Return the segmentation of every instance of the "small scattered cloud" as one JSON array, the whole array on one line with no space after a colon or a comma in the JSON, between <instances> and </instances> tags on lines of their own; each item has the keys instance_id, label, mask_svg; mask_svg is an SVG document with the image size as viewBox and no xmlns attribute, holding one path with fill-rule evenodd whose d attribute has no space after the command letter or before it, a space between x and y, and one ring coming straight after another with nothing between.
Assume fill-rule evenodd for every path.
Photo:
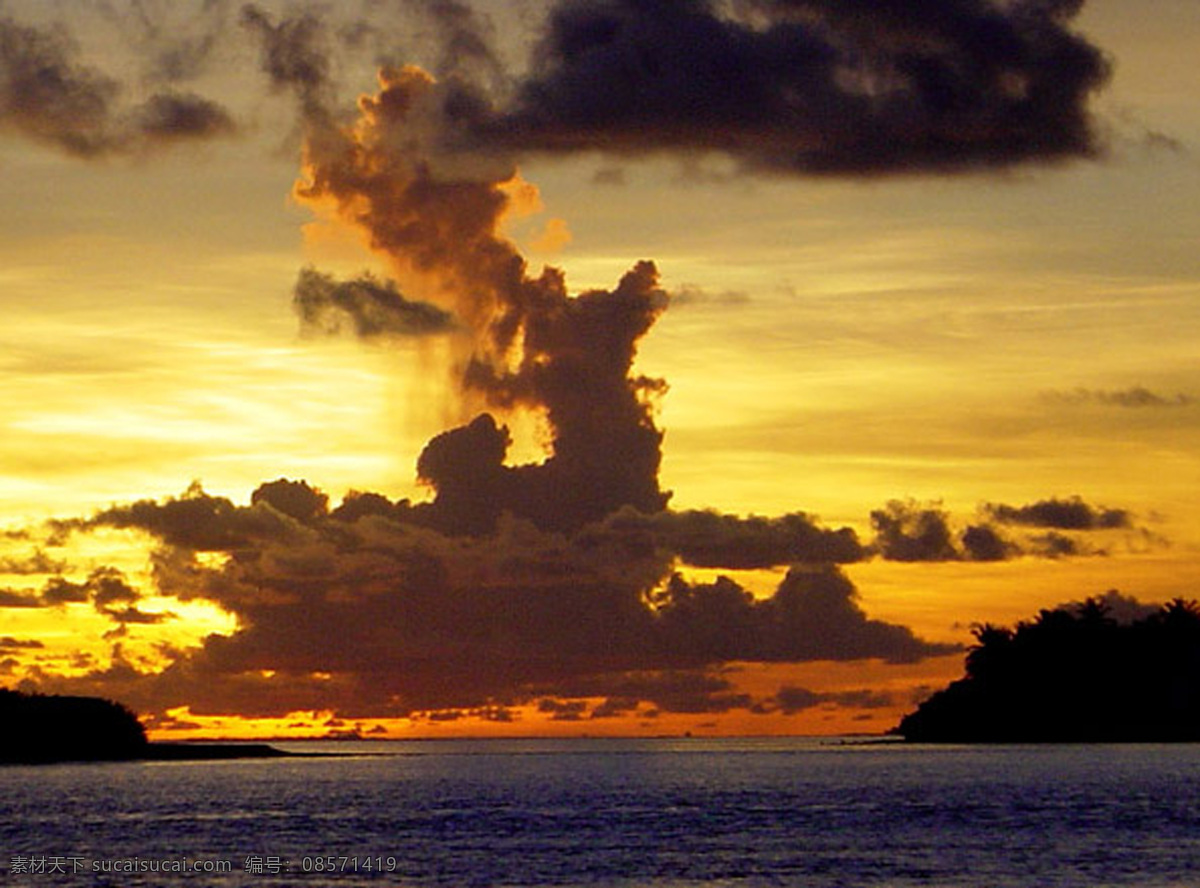
<instances>
[{"instance_id":1,"label":"small scattered cloud","mask_svg":"<svg viewBox=\"0 0 1200 888\"><path fill-rule=\"evenodd\" d=\"M74 603L85 603L90 599L91 591L86 583L77 583L69 581L62 577L54 577L47 581L41 592L41 599L44 604L50 606L59 606Z\"/></svg>"},{"instance_id":2,"label":"small scattered cloud","mask_svg":"<svg viewBox=\"0 0 1200 888\"><path fill-rule=\"evenodd\" d=\"M404 297L393 282L379 280L369 274L343 282L310 268L303 269L295 286L293 303L304 331L332 335L348 333L365 340L388 338L415 338L452 332L456 326L451 314L429 303L410 300Z\"/></svg>"},{"instance_id":3,"label":"small scattered cloud","mask_svg":"<svg viewBox=\"0 0 1200 888\"><path fill-rule=\"evenodd\" d=\"M552 721L582 721L588 710L588 705L586 701L578 700L565 701L548 698L543 698L537 702L537 709L539 713L549 716Z\"/></svg>"},{"instance_id":4,"label":"small scattered cloud","mask_svg":"<svg viewBox=\"0 0 1200 888\"><path fill-rule=\"evenodd\" d=\"M872 511L870 518L875 534L874 548L887 560L910 562L960 560L961 554L955 545L948 521L948 514L936 504L923 506L912 501L892 500L882 509Z\"/></svg>"},{"instance_id":5,"label":"small scattered cloud","mask_svg":"<svg viewBox=\"0 0 1200 888\"><path fill-rule=\"evenodd\" d=\"M591 182L596 185L612 187L624 187L628 182L628 178L624 168L617 166L605 166L596 170L591 178Z\"/></svg>"},{"instance_id":6,"label":"small scattered cloud","mask_svg":"<svg viewBox=\"0 0 1200 888\"><path fill-rule=\"evenodd\" d=\"M748 304L751 300L750 296L743 291L731 290L712 291L693 284L685 284L670 292L671 306L676 307L701 306L739 306Z\"/></svg>"},{"instance_id":7,"label":"small scattered cloud","mask_svg":"<svg viewBox=\"0 0 1200 888\"><path fill-rule=\"evenodd\" d=\"M1169 541L1147 529L1135 527L1129 510L1095 506L1076 496L1065 498L1050 498L1021 506L992 503L981 504L978 515L961 530L941 504L894 500L870 514L875 536L864 552L889 560L906 562L1001 561L1024 557L1052 558L1077 557L1101 557L1110 554L1113 541L1102 547L1084 536L1102 531L1124 531L1123 548L1129 552L1148 551L1169 546Z\"/></svg>"},{"instance_id":8,"label":"small scattered cloud","mask_svg":"<svg viewBox=\"0 0 1200 888\"><path fill-rule=\"evenodd\" d=\"M52 558L41 549L35 549L32 553L26 556L8 556L0 557L0 574L19 576L25 575L58 574L63 573L67 567L67 563L62 560Z\"/></svg>"},{"instance_id":9,"label":"small scattered cloud","mask_svg":"<svg viewBox=\"0 0 1200 888\"><path fill-rule=\"evenodd\" d=\"M1043 392L1042 399L1055 405L1094 405L1136 409L1179 408L1192 406L1196 401L1195 397L1186 393L1161 394L1142 386L1134 386L1127 389L1117 389L1113 390L1078 388L1067 390L1054 390Z\"/></svg>"},{"instance_id":10,"label":"small scattered cloud","mask_svg":"<svg viewBox=\"0 0 1200 888\"><path fill-rule=\"evenodd\" d=\"M807 688L785 685L771 698L765 700L760 711L764 714L775 712L791 715L822 706L836 706L857 709L879 709L894 706L899 702L891 692L868 689L857 689L835 692L815 692Z\"/></svg>"},{"instance_id":11,"label":"small scattered cloud","mask_svg":"<svg viewBox=\"0 0 1200 888\"><path fill-rule=\"evenodd\" d=\"M1125 510L1089 505L1079 495L1066 498L1050 498L1022 506L988 503L982 509L996 521L1005 524L1015 524L1033 527L1080 531L1128 528L1132 526L1132 516Z\"/></svg>"},{"instance_id":12,"label":"small scattered cloud","mask_svg":"<svg viewBox=\"0 0 1200 888\"><path fill-rule=\"evenodd\" d=\"M85 63L65 27L42 27L21 23L6 15L0 15L0 127L55 147L68 154L85 159L140 153L172 143L206 140L232 134L237 128L230 113L218 103L190 92L181 92L169 85L137 104L128 100L129 86Z\"/></svg>"},{"instance_id":13,"label":"small scattered cloud","mask_svg":"<svg viewBox=\"0 0 1200 888\"><path fill-rule=\"evenodd\" d=\"M4 652L8 653L16 651L31 650L40 650L46 648L42 641L34 639L21 639L11 636L2 636L0 639L0 652Z\"/></svg>"},{"instance_id":14,"label":"small scattered cloud","mask_svg":"<svg viewBox=\"0 0 1200 888\"><path fill-rule=\"evenodd\" d=\"M530 242L530 247L537 251L545 253L557 253L567 246L574 238L566 220L559 218L552 218L547 221L543 232Z\"/></svg>"},{"instance_id":15,"label":"small scattered cloud","mask_svg":"<svg viewBox=\"0 0 1200 888\"><path fill-rule=\"evenodd\" d=\"M36 590L18 590L5 588L0 590L0 609L7 608L36 608L44 606L43 599Z\"/></svg>"}]
</instances>

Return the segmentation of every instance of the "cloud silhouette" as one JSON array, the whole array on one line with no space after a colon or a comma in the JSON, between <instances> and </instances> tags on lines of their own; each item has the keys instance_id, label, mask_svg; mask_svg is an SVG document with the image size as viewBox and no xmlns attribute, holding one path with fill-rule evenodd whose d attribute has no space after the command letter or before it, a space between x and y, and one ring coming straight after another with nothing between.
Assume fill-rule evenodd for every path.
<instances>
[{"instance_id":1,"label":"cloud silhouette","mask_svg":"<svg viewBox=\"0 0 1200 888\"><path fill-rule=\"evenodd\" d=\"M6 588L0 590L0 608L35 608L44 606L42 598L37 593L30 590L18 590Z\"/></svg>"},{"instance_id":2,"label":"cloud silhouette","mask_svg":"<svg viewBox=\"0 0 1200 888\"><path fill-rule=\"evenodd\" d=\"M943 561L958 560L961 556L954 544L947 513L934 506L922 507L915 502L889 501L885 508L871 512L871 522L876 534L874 546L885 559L899 561Z\"/></svg>"},{"instance_id":3,"label":"cloud silhouette","mask_svg":"<svg viewBox=\"0 0 1200 888\"><path fill-rule=\"evenodd\" d=\"M648 534L656 544L676 553L683 562L697 567L720 568L729 570L767 568L802 562L829 563L851 563L864 559L865 552L852 528L842 528L835 531L822 528L806 514L799 512L771 518L757 516L741 517L719 513L713 510L664 511L650 515L631 509L623 509L609 516L604 525L609 532Z\"/></svg>"},{"instance_id":4,"label":"cloud silhouette","mask_svg":"<svg viewBox=\"0 0 1200 888\"><path fill-rule=\"evenodd\" d=\"M141 151L174 142L202 140L230 134L236 129L231 115L219 104L198 95L168 87L133 105L124 98L128 91L123 83L81 62L76 48L65 29L24 25L8 16L0 16L0 126L52 145L74 157L91 158Z\"/></svg>"},{"instance_id":5,"label":"cloud silhouette","mask_svg":"<svg viewBox=\"0 0 1200 888\"><path fill-rule=\"evenodd\" d=\"M1107 390L1080 388L1064 391L1049 391L1042 394L1043 398L1053 403L1079 405L1094 404L1127 408L1167 408L1188 407L1196 401L1193 396L1182 393L1167 395L1157 393L1143 386L1135 386L1127 389Z\"/></svg>"},{"instance_id":6,"label":"cloud silhouette","mask_svg":"<svg viewBox=\"0 0 1200 888\"><path fill-rule=\"evenodd\" d=\"M212 496L204 492L199 483L195 483L181 496L160 502L144 500L103 510L88 520L60 523L61 530L85 529L92 527L137 528L160 537L165 544L195 551L209 552L234 551L262 537L286 534L291 526L274 510L265 508L249 509L236 506L227 498Z\"/></svg>"},{"instance_id":7,"label":"cloud silhouette","mask_svg":"<svg viewBox=\"0 0 1200 888\"><path fill-rule=\"evenodd\" d=\"M815 692L806 688L784 685L766 705L764 712L779 711L789 715L808 710L826 704L865 709L885 708L893 705L897 702L892 694L864 689L839 692Z\"/></svg>"},{"instance_id":8,"label":"cloud silhouette","mask_svg":"<svg viewBox=\"0 0 1200 888\"><path fill-rule=\"evenodd\" d=\"M77 583L71 582L61 577L55 577L48 580L42 589L40 597L43 604L49 606L59 606L74 603L83 603L89 601L92 592L87 583Z\"/></svg>"},{"instance_id":9,"label":"cloud silhouette","mask_svg":"<svg viewBox=\"0 0 1200 888\"><path fill-rule=\"evenodd\" d=\"M61 573L66 569L67 565L65 561L52 558L42 549L36 549L29 555L24 557L10 556L0 557L0 574L19 575L56 574Z\"/></svg>"},{"instance_id":10,"label":"cloud silhouette","mask_svg":"<svg viewBox=\"0 0 1200 888\"><path fill-rule=\"evenodd\" d=\"M0 637L0 652L8 652L20 650L37 650L44 649L44 643L35 639L21 639L10 636Z\"/></svg>"},{"instance_id":11,"label":"cloud silhouette","mask_svg":"<svg viewBox=\"0 0 1200 888\"><path fill-rule=\"evenodd\" d=\"M986 524L977 524L968 527L960 536L965 558L975 561L1002 561L1021 553L1020 547L1015 543L1003 537L993 526Z\"/></svg>"},{"instance_id":12,"label":"cloud silhouette","mask_svg":"<svg viewBox=\"0 0 1200 888\"><path fill-rule=\"evenodd\" d=\"M182 600L212 600L238 619L232 635L213 635L159 674L146 674L122 661L71 683L77 689L103 690L150 712L190 704L193 712L279 715L299 709L332 710L344 719L591 698L637 700L663 711L716 711L753 704L713 672L729 661L782 662L876 658L901 663L955 651L957 646L925 642L903 627L868 618L850 581L832 564L792 567L771 596L758 599L729 578L694 584L671 572L679 554L655 521L599 521L573 532L543 528L504 511L490 529L469 533L443 529L431 509L395 504L350 518L328 509L324 495L304 483L282 480L260 486L250 506L228 506L193 487L184 497L98 513L93 524L139 528L159 540L153 563L156 592ZM102 569L83 583L51 582L42 598L60 603L86 601L122 624L170 617L136 611L140 596L120 573ZM749 531L778 531L794 523L802 540L823 535L808 522L748 523ZM183 515L199 515L201 524L184 534L178 526ZM228 558L199 560L197 553L225 552Z\"/></svg>"},{"instance_id":13,"label":"cloud silhouette","mask_svg":"<svg viewBox=\"0 0 1200 888\"><path fill-rule=\"evenodd\" d=\"M894 500L870 515L876 537L864 550L889 560L910 562L999 561L1022 557L1052 558L1108 555L1108 550L1094 545L1078 535L1101 530L1138 530L1143 545L1155 546L1167 543L1162 538L1143 529L1134 528L1131 514L1126 510L1091 506L1077 496L1065 499L1051 498L1020 507L990 503L979 507L984 519L969 524L961 531L956 530L949 514L936 503ZM1010 532L1013 527L1036 529L1042 533Z\"/></svg>"},{"instance_id":14,"label":"cloud silhouette","mask_svg":"<svg viewBox=\"0 0 1200 888\"><path fill-rule=\"evenodd\" d=\"M1052 498L1017 507L1003 504L986 504L984 509L996 521L1007 524L1015 524L1034 527L1082 531L1131 527L1131 516L1126 510L1092 506L1078 496L1066 498Z\"/></svg>"},{"instance_id":15,"label":"cloud silhouette","mask_svg":"<svg viewBox=\"0 0 1200 888\"><path fill-rule=\"evenodd\" d=\"M727 6L711 0L565 0L554 5L526 76L516 87L515 98L479 126L479 139L539 152L605 151L630 154L713 151L729 154L750 169L780 173L860 175L960 171L1097 154L1099 144L1085 104L1110 73L1102 53L1068 27L1081 5L1077 0L1024 0L1014 3L950 0L913 4L876 0L756 0Z\"/></svg>"},{"instance_id":16,"label":"cloud silhouette","mask_svg":"<svg viewBox=\"0 0 1200 888\"><path fill-rule=\"evenodd\" d=\"M379 281L370 275L339 282L332 277L310 268L302 270L294 290L293 304L301 320L302 329L332 335L346 331L366 340L390 337L409 338L449 332L455 328L451 314L429 303L408 300L400 293L393 282Z\"/></svg>"}]
</instances>

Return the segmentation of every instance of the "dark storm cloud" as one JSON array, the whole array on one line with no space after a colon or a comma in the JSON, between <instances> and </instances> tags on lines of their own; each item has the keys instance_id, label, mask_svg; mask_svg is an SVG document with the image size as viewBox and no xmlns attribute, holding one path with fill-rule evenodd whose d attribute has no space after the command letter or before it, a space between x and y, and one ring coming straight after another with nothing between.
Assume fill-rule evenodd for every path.
<instances>
[{"instance_id":1,"label":"dark storm cloud","mask_svg":"<svg viewBox=\"0 0 1200 888\"><path fill-rule=\"evenodd\" d=\"M432 304L406 299L392 282L379 280L369 274L350 280L338 281L309 267L302 270L294 289L293 304L300 318L303 329L332 335L347 331L362 339L407 338L450 332L455 328L453 316Z\"/></svg>"},{"instance_id":2,"label":"dark storm cloud","mask_svg":"<svg viewBox=\"0 0 1200 888\"><path fill-rule=\"evenodd\" d=\"M662 509L668 496L657 486L662 433L654 425L652 401L663 388L663 381L631 374L638 343L668 303L653 263L639 262L611 289L569 294L562 271L550 268L531 276L525 259L499 228L512 200L506 190L516 171L510 159L459 154L447 148L448 135L474 112L456 83L438 83L417 68L384 69L378 94L359 99L360 119L354 128L335 125L327 112L307 100L316 73L283 77L298 94L305 121L305 180L295 189L299 200L337 209L404 278L415 278L441 297L455 317L471 352L455 369L460 387L478 403L480 396L498 411L529 410L543 414L551 430L551 456L542 464L512 468L500 466L508 445L508 432L488 414L431 440L417 467L438 493L431 508L445 527L466 532L489 526L504 508L545 528L575 529L626 504L649 512ZM284 26L264 23L269 37Z\"/></svg>"},{"instance_id":3,"label":"dark storm cloud","mask_svg":"<svg viewBox=\"0 0 1200 888\"><path fill-rule=\"evenodd\" d=\"M974 170L1094 155L1101 150L1086 103L1109 76L1102 54L1069 26L1082 4L1038 0L942 0L914 5L885 0L743 0L733 4L709 0L563 0L552 5L524 71L505 70L489 20L460 0L404 4L385 15L364 5L359 19L333 8L294 7L279 17L261 6L209 0L181 12L167 5L134 0L125 6L103 6L136 56L152 95L141 105L129 100L127 84L82 62L66 26L38 27L0 18L0 115L8 126L85 158L141 149L172 140L208 138L233 131L233 120L219 104L176 88L208 71L239 34L249 34L260 50L260 68L270 84L297 96L305 126L335 116L336 73L343 58L368 52L394 57L402 35L419 34L437 80L436 114L421 113L429 140L473 162L506 164L526 153L599 151L613 155L669 152L689 160L708 152L726 154L751 171L852 176Z\"/></svg>"},{"instance_id":4,"label":"dark storm cloud","mask_svg":"<svg viewBox=\"0 0 1200 888\"><path fill-rule=\"evenodd\" d=\"M194 483L182 496L161 501L143 500L127 505L115 506L98 513L90 520L75 523L74 528L82 530L95 526L141 529L157 536L169 545L196 551L232 551L257 539L287 533L287 527L278 512L264 508L254 509L235 506L228 498L210 496Z\"/></svg>"},{"instance_id":5,"label":"dark storm cloud","mask_svg":"<svg viewBox=\"0 0 1200 888\"><path fill-rule=\"evenodd\" d=\"M794 513L771 518L752 516L743 518L710 510L664 511L650 516L629 508L613 514L604 525L613 533L634 532L649 534L657 545L677 554L685 563L698 567L736 569L766 568L802 562L827 563L851 563L864 559L865 553L852 528L823 529L809 516L803 513Z\"/></svg>"},{"instance_id":6,"label":"dark storm cloud","mask_svg":"<svg viewBox=\"0 0 1200 888\"><path fill-rule=\"evenodd\" d=\"M274 481L261 484L251 495L251 506L265 503L280 513L301 522L308 522L324 516L328 511L328 496L304 481L295 481L285 478L280 478Z\"/></svg>"},{"instance_id":7,"label":"dark storm cloud","mask_svg":"<svg viewBox=\"0 0 1200 888\"><path fill-rule=\"evenodd\" d=\"M418 474L437 491L430 509L441 527L457 532L476 532L491 526L505 509L546 529L576 530L626 505L650 513L664 508L669 495L658 488L662 435L653 422L649 398L663 388L661 381L629 375L637 342L664 305L655 269L645 262L626 275L614 291L590 291L570 299L559 289L543 294L550 303L524 314L523 358L518 369L498 371L490 360L473 357L464 381L467 388L483 392L501 404L544 409L552 431L551 454L543 463L511 467L502 464L512 439L489 413L432 439L418 459Z\"/></svg>"},{"instance_id":8,"label":"dark storm cloud","mask_svg":"<svg viewBox=\"0 0 1200 888\"><path fill-rule=\"evenodd\" d=\"M1126 510L1092 506L1078 496L1067 498L1053 498L1018 507L1002 504L987 504L984 508L993 519L1001 523L1062 530L1086 531L1093 530L1127 528L1132 526L1131 515Z\"/></svg>"},{"instance_id":9,"label":"dark storm cloud","mask_svg":"<svg viewBox=\"0 0 1200 888\"><path fill-rule=\"evenodd\" d=\"M211 636L157 676L141 675L128 664L80 679L79 687L111 694L157 712L185 703L198 713L236 712L276 716L297 709L327 709L351 718L577 699L641 700L663 711L723 711L752 703L711 671L728 661L772 662L874 658L903 663L956 649L920 640L907 628L867 618L848 579L832 566L791 569L772 596L756 598L734 582L690 583L670 572L676 555L649 527L592 525L574 534L544 530L506 514L484 533L447 535L431 524L427 509L392 503L389 515L369 510L351 521L328 509L322 494L302 482L281 480L260 486L252 505L217 509L196 488L181 498L103 513L103 519L150 532L161 540L153 562L157 592L181 600L210 599L237 617L239 628L230 636ZM60 601L89 601L122 625L170 616L136 611L138 594L118 572L98 571L82 584L63 583ZM230 556L218 564L196 559L197 543ZM199 518L191 533L180 531L189 514Z\"/></svg>"},{"instance_id":10,"label":"dark storm cloud","mask_svg":"<svg viewBox=\"0 0 1200 888\"><path fill-rule=\"evenodd\" d=\"M554 6L526 77L511 104L485 121L484 138L526 150L560 152L592 150L634 154L669 150L726 152L750 168L778 172L858 175L969 170L1097 154L1099 146L1087 109L1088 98L1106 82L1110 70L1102 54L1068 26L1080 2L958 0L910 3L881 0L750 0L732 7L709 0L564 0Z\"/></svg>"},{"instance_id":11,"label":"dark storm cloud","mask_svg":"<svg viewBox=\"0 0 1200 888\"><path fill-rule=\"evenodd\" d=\"M869 619L859 606L857 590L845 575L833 565L791 568L770 599L758 600L733 581L723 577L710 584L689 584L676 575L655 597L660 636L673 658L680 662L712 663L745 660L776 662L815 660L851 660L875 657L892 662L914 662L928 656L953 651L953 646L932 645L919 639L906 628Z\"/></svg>"},{"instance_id":12,"label":"dark storm cloud","mask_svg":"<svg viewBox=\"0 0 1200 888\"><path fill-rule=\"evenodd\" d=\"M871 511L871 523L876 534L874 546L885 559L905 562L958 560L961 556L954 543L946 512L933 506L921 506L913 502L891 501L882 509Z\"/></svg>"},{"instance_id":13,"label":"dark storm cloud","mask_svg":"<svg viewBox=\"0 0 1200 888\"><path fill-rule=\"evenodd\" d=\"M40 28L19 23L8 16L0 16L0 126L53 145L74 156L89 158L142 151L167 143L199 140L230 133L236 128L229 113L216 103L196 95L168 90L155 93L138 105L126 100L127 88L117 80L81 62L77 48L64 27Z\"/></svg>"}]
</instances>

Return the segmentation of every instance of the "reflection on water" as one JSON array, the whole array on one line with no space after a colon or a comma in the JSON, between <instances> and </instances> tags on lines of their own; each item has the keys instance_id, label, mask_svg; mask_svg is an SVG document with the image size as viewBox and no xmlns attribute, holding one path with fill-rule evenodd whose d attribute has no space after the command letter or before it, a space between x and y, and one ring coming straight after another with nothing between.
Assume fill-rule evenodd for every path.
<instances>
[{"instance_id":1,"label":"reflection on water","mask_svg":"<svg viewBox=\"0 0 1200 888\"><path fill-rule=\"evenodd\" d=\"M342 753L326 758L0 768L0 866L6 884L72 886L423 886L427 885L700 886L726 885L881 886L1194 886L1200 883L1200 746L916 747L890 743L843 744L810 740L693 740L447 741L283 745L288 749ZM229 872L148 872L150 865L215 869L220 862ZM65 873L21 872L56 859Z\"/></svg>"}]
</instances>

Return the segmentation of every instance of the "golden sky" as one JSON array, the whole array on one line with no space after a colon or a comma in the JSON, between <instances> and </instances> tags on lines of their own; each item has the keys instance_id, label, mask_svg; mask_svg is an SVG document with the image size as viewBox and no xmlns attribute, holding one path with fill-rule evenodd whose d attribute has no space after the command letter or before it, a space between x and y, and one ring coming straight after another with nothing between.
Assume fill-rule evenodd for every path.
<instances>
[{"instance_id":1,"label":"golden sky","mask_svg":"<svg viewBox=\"0 0 1200 888\"><path fill-rule=\"evenodd\" d=\"M1199 9L1192 0L1011 3L946 4L946 17L838 16L826 2L626 2L314 5L10 0L0 12L0 167L4 172L0 283L7 315L0 368L8 403L0 445L0 682L115 697L137 708L160 736L370 732L404 735L885 731L922 696L958 676L972 622L1010 622L1111 589L1149 604L1193 593L1200 575L1199 176Z\"/></svg>"}]
</instances>

